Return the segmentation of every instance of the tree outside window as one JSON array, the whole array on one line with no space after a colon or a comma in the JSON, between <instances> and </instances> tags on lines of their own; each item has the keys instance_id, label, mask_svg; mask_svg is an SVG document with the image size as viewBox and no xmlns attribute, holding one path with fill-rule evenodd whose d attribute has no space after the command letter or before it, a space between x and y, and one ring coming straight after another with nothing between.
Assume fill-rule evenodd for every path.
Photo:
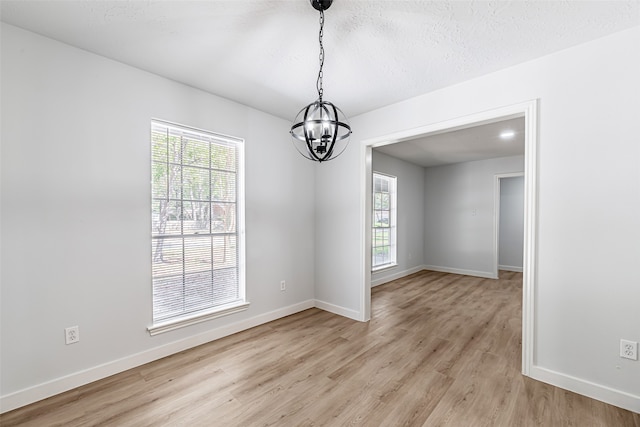
<instances>
[{"instance_id":1,"label":"tree outside window","mask_svg":"<svg viewBox=\"0 0 640 427\"><path fill-rule=\"evenodd\" d=\"M396 196L396 177L374 172L373 177L373 199L372 222L372 266L373 270L395 265L396 260L396 226L395 222Z\"/></svg>"}]
</instances>

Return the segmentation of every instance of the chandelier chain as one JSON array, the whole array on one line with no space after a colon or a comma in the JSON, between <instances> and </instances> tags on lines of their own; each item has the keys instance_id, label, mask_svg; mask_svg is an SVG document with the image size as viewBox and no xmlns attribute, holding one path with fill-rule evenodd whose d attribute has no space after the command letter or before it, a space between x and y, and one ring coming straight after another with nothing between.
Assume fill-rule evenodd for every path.
<instances>
[{"instance_id":1,"label":"chandelier chain","mask_svg":"<svg viewBox=\"0 0 640 427\"><path fill-rule=\"evenodd\" d=\"M323 41L324 14L324 10L320 10L320 18L319 43L320 49L319 58L319 62L320 66L317 81L317 89L318 93L319 101L322 101L323 93L323 85L322 87L323 79L324 52Z\"/></svg>"}]
</instances>

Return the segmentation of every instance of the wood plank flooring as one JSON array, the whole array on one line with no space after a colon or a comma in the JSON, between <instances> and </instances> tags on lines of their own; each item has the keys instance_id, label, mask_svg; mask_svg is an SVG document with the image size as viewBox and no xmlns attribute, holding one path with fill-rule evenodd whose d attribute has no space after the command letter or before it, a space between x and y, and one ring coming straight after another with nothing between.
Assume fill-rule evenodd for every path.
<instances>
[{"instance_id":1,"label":"wood plank flooring","mask_svg":"<svg viewBox=\"0 0 640 427\"><path fill-rule=\"evenodd\" d=\"M367 323L357 322L316 309L311 309L148 364L2 415L0 421L2 426L442 426L582 426L640 427L640 415L526 378L520 374L522 277L520 273L501 272L499 281L427 271L423 271L372 289L372 320Z\"/></svg>"}]
</instances>

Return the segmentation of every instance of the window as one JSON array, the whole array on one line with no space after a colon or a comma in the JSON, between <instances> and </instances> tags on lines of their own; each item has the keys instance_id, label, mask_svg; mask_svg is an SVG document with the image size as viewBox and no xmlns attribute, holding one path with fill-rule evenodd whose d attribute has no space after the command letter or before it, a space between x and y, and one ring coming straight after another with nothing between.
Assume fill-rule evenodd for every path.
<instances>
[{"instance_id":1,"label":"window","mask_svg":"<svg viewBox=\"0 0 640 427\"><path fill-rule=\"evenodd\" d=\"M373 202L372 233L372 269L375 270L397 265L396 264L396 177L373 172Z\"/></svg>"},{"instance_id":2,"label":"window","mask_svg":"<svg viewBox=\"0 0 640 427\"><path fill-rule=\"evenodd\" d=\"M149 330L152 335L248 308L245 301L243 261L244 257L243 238L243 140L153 120L151 129L152 193L152 257L153 325Z\"/></svg>"}]
</instances>

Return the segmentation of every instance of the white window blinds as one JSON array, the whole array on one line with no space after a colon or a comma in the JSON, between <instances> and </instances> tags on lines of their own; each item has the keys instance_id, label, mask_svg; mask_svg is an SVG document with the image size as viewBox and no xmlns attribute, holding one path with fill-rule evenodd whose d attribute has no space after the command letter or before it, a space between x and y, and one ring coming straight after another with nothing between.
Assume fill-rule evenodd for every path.
<instances>
[{"instance_id":1,"label":"white window blinds","mask_svg":"<svg viewBox=\"0 0 640 427\"><path fill-rule=\"evenodd\" d=\"M218 307L244 300L244 288L240 266L242 240L238 234L241 227L239 183L241 179L241 160L242 140L158 121L152 121L151 138L152 164L152 252L153 324L209 312Z\"/></svg>"}]
</instances>

